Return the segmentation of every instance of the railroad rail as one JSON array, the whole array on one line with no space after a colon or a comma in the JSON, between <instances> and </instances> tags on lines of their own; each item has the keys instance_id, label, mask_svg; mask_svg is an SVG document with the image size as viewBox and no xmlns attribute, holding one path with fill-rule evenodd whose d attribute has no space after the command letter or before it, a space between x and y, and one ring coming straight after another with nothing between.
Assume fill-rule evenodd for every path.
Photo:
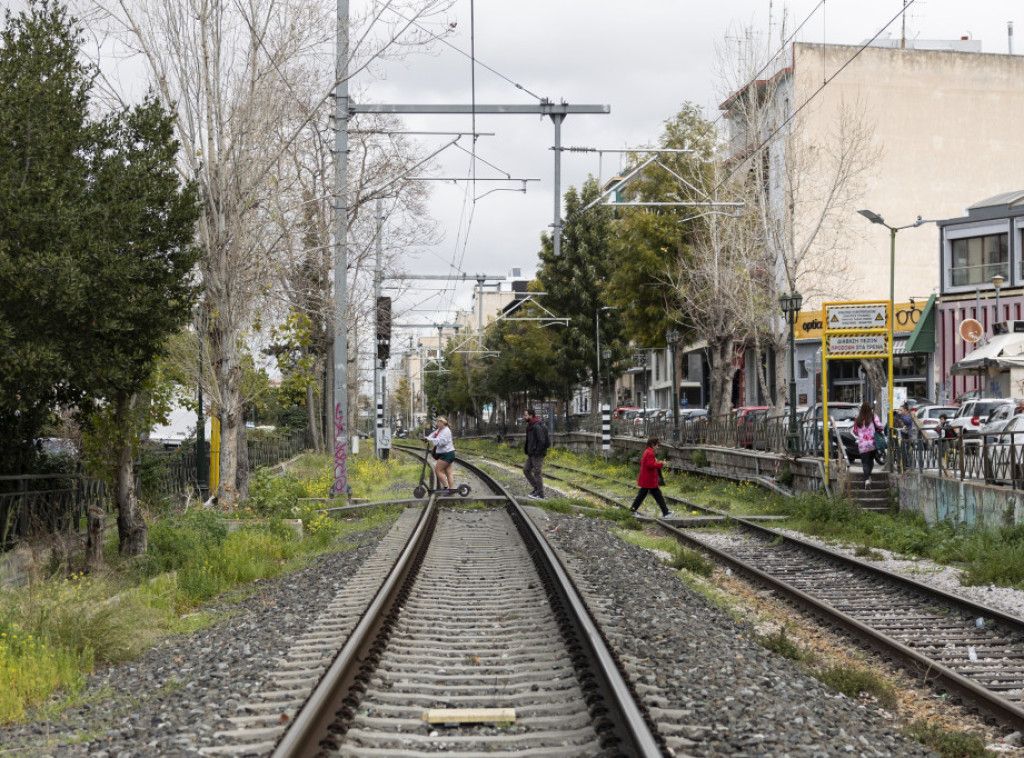
<instances>
[{"instance_id":1,"label":"railroad rail","mask_svg":"<svg viewBox=\"0 0 1024 758\"><path fill-rule=\"evenodd\" d=\"M715 560L778 594L822 621L851 635L854 639L995 720L1017 730L1024 730L1024 620L786 534L748 519L665 494L666 502L705 514L704 524L729 522L730 529L701 536L699 528L681 529L678 522L690 519L656 519L657 526L689 546L711 555ZM573 481L571 475L552 476L621 509L629 506L601 491ZM617 481L588 471L586 475L598 480ZM563 471L574 471L554 465L545 467Z\"/></svg>"},{"instance_id":2,"label":"railroad rail","mask_svg":"<svg viewBox=\"0 0 1024 758\"><path fill-rule=\"evenodd\" d=\"M665 745L610 652L563 567L523 508L497 482L464 460L457 462L494 495L480 499L489 506L501 495L505 508L483 507L472 498L430 498L420 507L406 510L374 565L365 567L365 582L340 590L338 604L351 606L353 595L362 595L364 605L358 619L325 619L299 645L248 714L217 735L222 744L202 751L207 754L338 755L413 755L440 750L454 755L661 756Z\"/></svg>"}]
</instances>

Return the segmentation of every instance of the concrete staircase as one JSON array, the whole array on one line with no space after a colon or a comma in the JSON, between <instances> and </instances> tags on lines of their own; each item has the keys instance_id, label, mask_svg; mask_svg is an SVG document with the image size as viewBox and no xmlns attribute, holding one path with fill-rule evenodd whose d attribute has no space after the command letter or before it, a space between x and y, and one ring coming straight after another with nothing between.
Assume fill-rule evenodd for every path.
<instances>
[{"instance_id":1,"label":"concrete staircase","mask_svg":"<svg viewBox=\"0 0 1024 758\"><path fill-rule=\"evenodd\" d=\"M861 472L856 470L851 471L850 488L850 496L863 510L888 511L890 504L890 491L888 474L879 466L873 473L870 487L865 489Z\"/></svg>"}]
</instances>

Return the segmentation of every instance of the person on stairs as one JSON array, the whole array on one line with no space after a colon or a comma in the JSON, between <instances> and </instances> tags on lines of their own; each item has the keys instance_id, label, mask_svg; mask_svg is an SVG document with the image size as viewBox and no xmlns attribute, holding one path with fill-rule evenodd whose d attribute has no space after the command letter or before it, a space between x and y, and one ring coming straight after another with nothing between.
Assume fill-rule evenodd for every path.
<instances>
[{"instance_id":1,"label":"person on stairs","mask_svg":"<svg viewBox=\"0 0 1024 758\"><path fill-rule=\"evenodd\" d=\"M875 442L875 432L882 432L884 428L878 416L873 411L871 404L865 400L861 405L853 426L853 433L857 440L864 476L864 489L868 488L871 483L870 479L876 453Z\"/></svg>"}]
</instances>

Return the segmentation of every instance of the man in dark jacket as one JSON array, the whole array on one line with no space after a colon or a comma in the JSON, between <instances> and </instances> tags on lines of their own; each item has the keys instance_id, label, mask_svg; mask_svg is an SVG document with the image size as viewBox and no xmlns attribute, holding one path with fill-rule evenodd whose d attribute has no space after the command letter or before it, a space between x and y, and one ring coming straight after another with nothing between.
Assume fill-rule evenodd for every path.
<instances>
[{"instance_id":1,"label":"man in dark jacket","mask_svg":"<svg viewBox=\"0 0 1024 758\"><path fill-rule=\"evenodd\" d=\"M528 496L532 499L544 499L543 476L542 477L543 460L549 446L547 429L543 421L536 414L534 408L530 408L526 411L525 418L527 423L526 438L524 449L527 458L522 470L533 490Z\"/></svg>"}]
</instances>

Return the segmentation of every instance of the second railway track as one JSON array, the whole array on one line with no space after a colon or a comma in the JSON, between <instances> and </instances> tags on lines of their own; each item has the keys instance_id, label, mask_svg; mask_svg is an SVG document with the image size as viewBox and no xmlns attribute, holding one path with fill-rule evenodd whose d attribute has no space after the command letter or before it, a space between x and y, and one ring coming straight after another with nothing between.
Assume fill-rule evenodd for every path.
<instances>
[{"instance_id":1,"label":"second railway track","mask_svg":"<svg viewBox=\"0 0 1024 758\"><path fill-rule=\"evenodd\" d=\"M1024 619L928 586L771 529L747 519L666 495L666 501L709 514L713 520L731 519L731 528L705 535L700 529L682 529L668 520L659 520L659 526L690 546L708 552L721 564L731 567L829 624L844 630L856 640L925 678L935 687L948 692L991 719L1018 730L1024 730ZM552 477L618 508L627 507L617 498L573 480L571 470L555 465L560 475ZM590 472L589 477L611 482L616 481Z\"/></svg>"}]
</instances>

